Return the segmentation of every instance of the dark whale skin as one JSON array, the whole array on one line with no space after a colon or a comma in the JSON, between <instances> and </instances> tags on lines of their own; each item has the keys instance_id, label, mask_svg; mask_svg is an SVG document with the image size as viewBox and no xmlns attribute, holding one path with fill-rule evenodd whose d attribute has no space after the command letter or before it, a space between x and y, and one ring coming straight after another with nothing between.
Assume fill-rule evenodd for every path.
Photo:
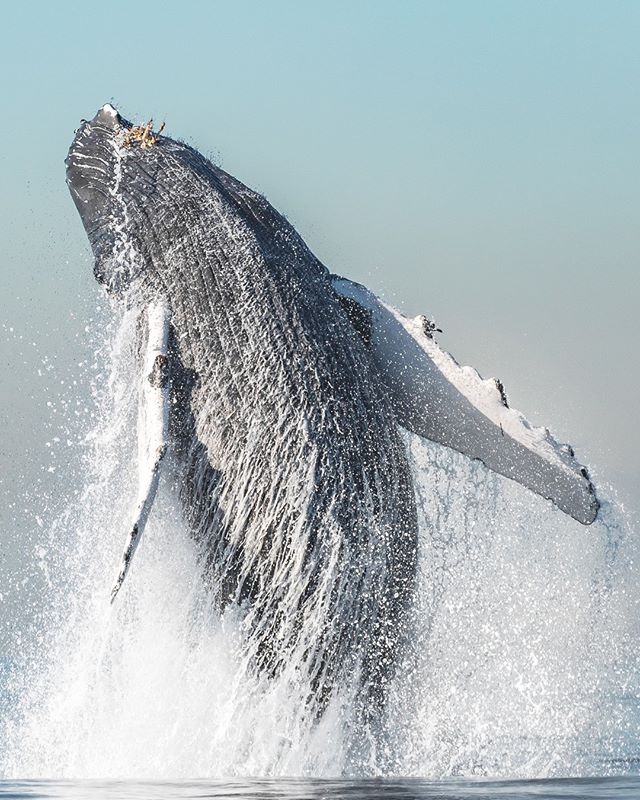
<instances>
[{"instance_id":1,"label":"dark whale skin","mask_svg":"<svg viewBox=\"0 0 640 800\"><path fill-rule=\"evenodd\" d=\"M141 305L165 297L171 309L173 403L171 426L184 514L201 549L206 578L222 605L232 601L244 605L253 661L273 675L288 669L305 670L313 688L312 707L321 711L333 689L340 686L357 692L369 709L380 709L403 641L416 572L417 527L415 501L407 457L390 402L372 364L368 351L331 286L330 275L289 223L265 200L187 145L159 135L152 146L124 143L129 124L107 105L77 131L67 158L67 181L94 252L96 277L116 296Z\"/></svg>"}]
</instances>

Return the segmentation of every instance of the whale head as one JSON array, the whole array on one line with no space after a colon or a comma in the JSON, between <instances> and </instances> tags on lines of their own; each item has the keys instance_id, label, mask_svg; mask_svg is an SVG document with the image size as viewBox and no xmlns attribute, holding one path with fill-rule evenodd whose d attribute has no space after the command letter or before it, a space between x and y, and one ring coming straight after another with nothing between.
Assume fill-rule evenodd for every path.
<instances>
[{"instance_id":1,"label":"whale head","mask_svg":"<svg viewBox=\"0 0 640 800\"><path fill-rule=\"evenodd\" d=\"M184 285L193 284L193 266L207 256L208 243L198 242L195 231L207 231L219 255L245 252L249 238L269 248L274 237L286 235L300 250L304 244L290 226L261 196L241 184L188 145L153 131L151 122L138 127L124 118L108 103L91 120L82 122L75 135L65 162L67 183L88 237L95 259L94 274L112 295L145 300L166 292L168 286L182 281Z\"/></svg>"},{"instance_id":2,"label":"whale head","mask_svg":"<svg viewBox=\"0 0 640 800\"><path fill-rule=\"evenodd\" d=\"M220 313L248 286L263 280L266 269L273 280L289 282L295 273L300 281L323 280L327 272L287 220L274 209L263 196L241 183L187 144L153 131L151 122L139 127L125 120L112 105L105 105L77 130L66 160L68 185L95 256L94 274L111 294L133 304L143 303L176 293L184 298L201 284L203 272L215 272L216 300L209 299Z\"/></svg>"}]
</instances>

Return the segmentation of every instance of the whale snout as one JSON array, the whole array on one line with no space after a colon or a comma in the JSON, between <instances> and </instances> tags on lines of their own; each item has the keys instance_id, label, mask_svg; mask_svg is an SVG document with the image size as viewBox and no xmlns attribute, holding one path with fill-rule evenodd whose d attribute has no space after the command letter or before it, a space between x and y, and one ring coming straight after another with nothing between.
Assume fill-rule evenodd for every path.
<instances>
[{"instance_id":1,"label":"whale snout","mask_svg":"<svg viewBox=\"0 0 640 800\"><path fill-rule=\"evenodd\" d=\"M109 103L107 103L99 109L92 121L93 125L101 125L106 128L114 130L117 130L123 126L123 121L119 113L115 107Z\"/></svg>"}]
</instances>

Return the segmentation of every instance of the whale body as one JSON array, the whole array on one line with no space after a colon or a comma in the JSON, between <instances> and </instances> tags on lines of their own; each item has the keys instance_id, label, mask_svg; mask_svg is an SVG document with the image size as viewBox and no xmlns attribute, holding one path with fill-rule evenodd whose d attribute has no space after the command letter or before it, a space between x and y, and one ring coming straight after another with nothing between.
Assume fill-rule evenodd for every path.
<instances>
[{"instance_id":1,"label":"whale body","mask_svg":"<svg viewBox=\"0 0 640 800\"><path fill-rule=\"evenodd\" d=\"M501 385L459 365L438 347L425 320L408 320L360 285L331 274L311 252L291 225L262 197L182 143L130 124L109 104L78 129L67 158L67 182L94 252L96 277L113 297L140 309L144 379L139 426L139 500L113 596L122 585L152 506L166 451L171 452L185 516L202 555L203 574L222 608L231 602L243 608L256 668L275 675L295 661L314 687L310 704L320 713L336 687L357 685L363 708L380 709L402 646L416 575L417 514L402 428L456 449L547 498L585 525L595 520L599 504L585 468L578 464L570 447L556 443L546 430L534 429L508 405Z\"/></svg>"}]
</instances>

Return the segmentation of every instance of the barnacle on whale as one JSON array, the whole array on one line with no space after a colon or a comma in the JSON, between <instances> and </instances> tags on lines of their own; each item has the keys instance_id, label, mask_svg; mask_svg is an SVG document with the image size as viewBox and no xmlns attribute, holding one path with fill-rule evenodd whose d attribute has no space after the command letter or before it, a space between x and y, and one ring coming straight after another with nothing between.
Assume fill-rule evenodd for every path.
<instances>
[{"instance_id":1,"label":"barnacle on whale","mask_svg":"<svg viewBox=\"0 0 640 800\"><path fill-rule=\"evenodd\" d=\"M150 119L144 126L133 126L126 131L123 143L123 147L130 147L136 144L143 148L149 148L156 144L160 135L165 127L165 122L162 122L157 132L153 132L153 119Z\"/></svg>"}]
</instances>

